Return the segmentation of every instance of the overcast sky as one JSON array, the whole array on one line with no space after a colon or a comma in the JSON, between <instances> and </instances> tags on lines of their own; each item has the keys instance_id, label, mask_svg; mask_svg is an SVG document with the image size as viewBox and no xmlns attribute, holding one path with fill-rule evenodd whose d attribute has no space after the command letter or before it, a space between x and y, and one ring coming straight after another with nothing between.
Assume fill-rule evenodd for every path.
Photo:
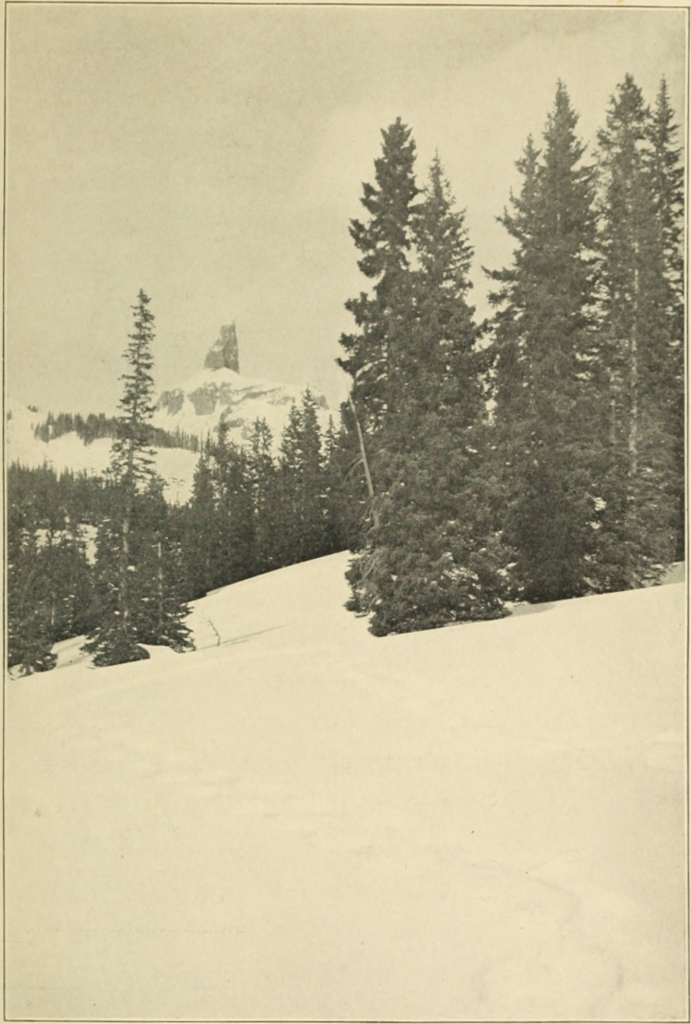
<instances>
[{"instance_id":1,"label":"overcast sky","mask_svg":"<svg viewBox=\"0 0 691 1024\"><path fill-rule=\"evenodd\" d=\"M8 7L6 389L10 398L56 411L115 411L132 304L141 286L150 294L156 319L156 379L160 389L182 382L199 368L222 323L237 321L242 374L320 387L334 403L345 388L335 364L339 334L352 325L342 303L364 286L348 230L349 217L360 216L361 181L371 180L383 128L400 115L414 131L421 180L437 147L476 247L475 297L483 311L486 286L479 265L500 266L510 255L507 233L495 222L516 183L515 163L530 132L539 138L560 77L581 117L579 134L593 145L610 96L627 71L632 73L651 103L664 73L680 122L685 120L685 14L682 10L184 6L22 4Z\"/></svg>"}]
</instances>

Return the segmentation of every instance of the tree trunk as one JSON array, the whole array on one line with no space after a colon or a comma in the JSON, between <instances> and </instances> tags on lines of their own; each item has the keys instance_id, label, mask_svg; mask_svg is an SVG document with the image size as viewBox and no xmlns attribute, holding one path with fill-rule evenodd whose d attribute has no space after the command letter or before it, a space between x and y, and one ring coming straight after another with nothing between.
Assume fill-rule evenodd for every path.
<instances>
[{"instance_id":1,"label":"tree trunk","mask_svg":"<svg viewBox=\"0 0 691 1024\"><path fill-rule=\"evenodd\" d=\"M639 411L638 390L639 386L638 371L638 326L639 272L637 265L634 270L634 293L633 316L630 344L630 383L631 405L629 433L630 475L632 479L637 475L638 467L638 427Z\"/></svg>"},{"instance_id":2,"label":"tree trunk","mask_svg":"<svg viewBox=\"0 0 691 1024\"><path fill-rule=\"evenodd\" d=\"M374 491L362 431L352 398L349 394L349 402L354 416L359 443L370 502L374 497ZM379 526L378 517L376 510L373 505L372 509L375 528Z\"/></svg>"},{"instance_id":3,"label":"tree trunk","mask_svg":"<svg viewBox=\"0 0 691 1024\"><path fill-rule=\"evenodd\" d=\"M120 584L118 598L118 603L121 621L121 626L124 637L128 637L129 619L128 582L129 548L129 512L123 518L122 535L121 562L120 569Z\"/></svg>"},{"instance_id":4,"label":"tree trunk","mask_svg":"<svg viewBox=\"0 0 691 1024\"><path fill-rule=\"evenodd\" d=\"M163 619L164 591L163 574L162 543L160 538L157 543L157 587L158 607L157 640L161 640L163 636Z\"/></svg>"}]
</instances>

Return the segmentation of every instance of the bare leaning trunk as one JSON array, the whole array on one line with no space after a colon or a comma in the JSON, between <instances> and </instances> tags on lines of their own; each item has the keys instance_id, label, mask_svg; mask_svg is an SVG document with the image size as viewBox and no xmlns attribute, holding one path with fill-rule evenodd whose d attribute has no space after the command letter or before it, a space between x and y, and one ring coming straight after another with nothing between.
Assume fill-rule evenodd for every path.
<instances>
[{"instance_id":1,"label":"bare leaning trunk","mask_svg":"<svg viewBox=\"0 0 691 1024\"><path fill-rule=\"evenodd\" d=\"M120 583L118 597L118 603L123 634L128 637L129 628L128 576L129 554L129 511L123 519L122 532L122 541L120 575Z\"/></svg>"},{"instance_id":2,"label":"bare leaning trunk","mask_svg":"<svg viewBox=\"0 0 691 1024\"><path fill-rule=\"evenodd\" d=\"M157 543L157 571L158 611L157 634L157 640L160 641L163 635L163 616L164 594L163 574L162 543L160 538Z\"/></svg>"},{"instance_id":3,"label":"bare leaning trunk","mask_svg":"<svg viewBox=\"0 0 691 1024\"><path fill-rule=\"evenodd\" d=\"M634 270L634 294L633 317L630 344L630 383L631 405L628 446L630 461L630 477L636 477L638 468L638 429L639 425L638 390L639 383L638 378L638 317L639 295L639 271L637 265Z\"/></svg>"},{"instance_id":4,"label":"bare leaning trunk","mask_svg":"<svg viewBox=\"0 0 691 1024\"><path fill-rule=\"evenodd\" d=\"M361 427L359 421L352 398L349 394L349 403L354 416L366 481L369 496L371 503L374 497L374 493L371 475ZM377 512L373 504L372 509L375 528L379 525Z\"/></svg>"}]
</instances>

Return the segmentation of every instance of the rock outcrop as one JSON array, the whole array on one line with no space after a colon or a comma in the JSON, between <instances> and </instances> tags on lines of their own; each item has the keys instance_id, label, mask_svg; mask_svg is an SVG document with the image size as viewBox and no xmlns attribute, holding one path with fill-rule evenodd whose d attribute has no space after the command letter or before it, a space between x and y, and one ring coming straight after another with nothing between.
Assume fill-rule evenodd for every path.
<instances>
[{"instance_id":1,"label":"rock outcrop","mask_svg":"<svg viewBox=\"0 0 691 1024\"><path fill-rule=\"evenodd\" d=\"M220 332L220 336L207 354L204 365L205 369L217 370L225 367L239 374L239 352L235 322L230 325L222 325Z\"/></svg>"},{"instance_id":2,"label":"rock outcrop","mask_svg":"<svg viewBox=\"0 0 691 1024\"><path fill-rule=\"evenodd\" d=\"M264 419L272 431L274 445L278 445L293 403L300 405L306 386L286 385L264 380L249 379L240 375L237 332L234 324L221 327L220 337L206 354L203 369L179 387L165 391L159 396L153 421L155 426L171 431L177 429L204 438L213 433L222 417L229 424L231 440L239 444L248 442L256 419ZM319 421L323 431L328 427L329 411L324 396L314 388L309 388L316 402Z\"/></svg>"}]
</instances>

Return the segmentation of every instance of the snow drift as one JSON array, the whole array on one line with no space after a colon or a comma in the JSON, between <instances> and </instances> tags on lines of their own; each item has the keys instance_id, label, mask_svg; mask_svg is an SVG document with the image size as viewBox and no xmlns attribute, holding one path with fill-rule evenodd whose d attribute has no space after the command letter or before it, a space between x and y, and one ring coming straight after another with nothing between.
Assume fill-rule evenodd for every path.
<instances>
[{"instance_id":1,"label":"snow drift","mask_svg":"<svg viewBox=\"0 0 691 1024\"><path fill-rule=\"evenodd\" d=\"M336 555L229 586L196 603L192 619L200 650L187 656L155 651L150 661L94 671L82 663L6 684L6 838L7 1016L35 1018L500 1020L505 1019L683 1020L686 1016L684 742L685 682L684 584L564 602L498 621L375 640L344 608L346 556Z\"/></svg>"}]
</instances>

